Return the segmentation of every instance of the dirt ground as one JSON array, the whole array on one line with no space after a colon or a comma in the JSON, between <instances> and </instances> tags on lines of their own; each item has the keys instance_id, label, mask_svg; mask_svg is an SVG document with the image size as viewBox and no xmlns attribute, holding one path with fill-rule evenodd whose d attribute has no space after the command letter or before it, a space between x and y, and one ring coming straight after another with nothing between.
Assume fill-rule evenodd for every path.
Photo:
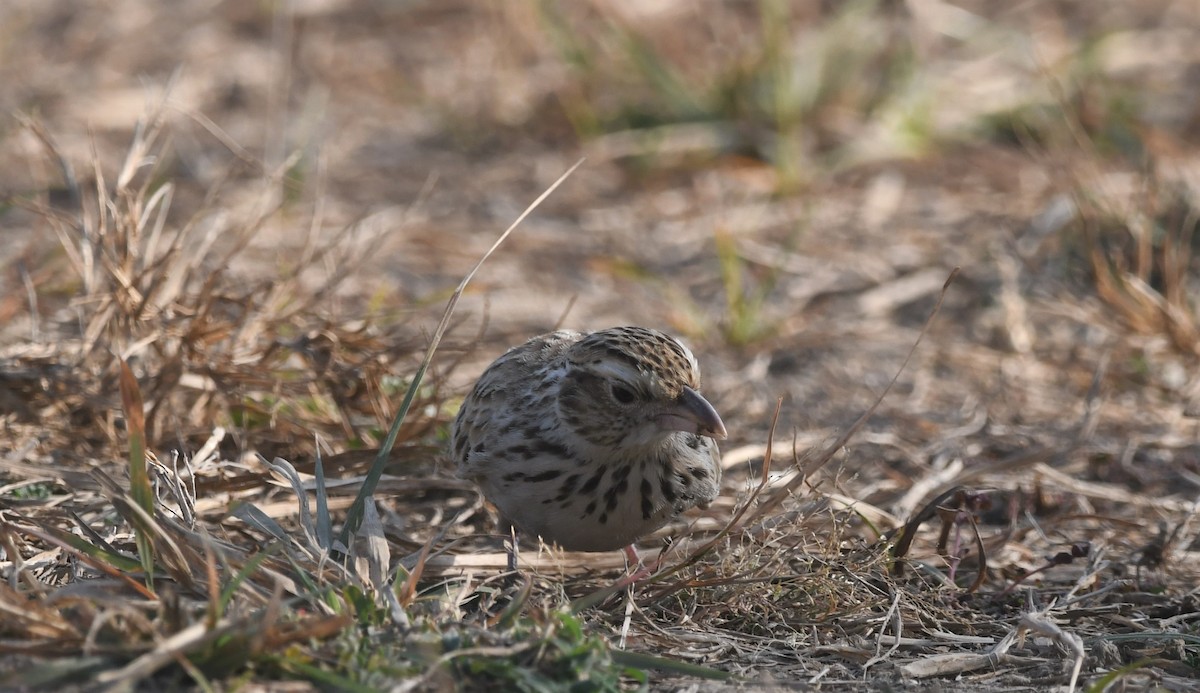
<instances>
[{"instance_id":1,"label":"dirt ground","mask_svg":"<svg viewBox=\"0 0 1200 693\"><path fill-rule=\"evenodd\" d=\"M732 672L743 685L842 690L1067 690L1078 665L1078 685L1189 690L1200 675L1200 524L1200 403L1197 233L1200 213L1200 6L1192 2L760 2L510 2L10 0L0 7L0 503L7 603L48 598L19 575L50 544L18 529L36 521L69 528L68 509L98 524L110 506L94 483L72 482L99 468L120 480L126 454L115 355L131 355L150 410L148 446L160 459L197 453L219 425L227 431L210 471L197 467L199 523L248 543L228 509L231 497L255 499L286 525L297 515L254 453L285 458L311 473L316 433L339 464L330 475L360 480L456 284L519 213L578 159L586 160L490 257L463 296L379 496L394 557L409 561L432 538L444 549L423 586L499 570L469 557L499 552L494 521L470 489L454 479L442 448L448 418L474 376L507 347L559 325L583 329L638 323L678 334L699 357L708 394L729 428L723 499L676 534L700 543L744 507L771 507L728 534L677 583L581 612L585 628L613 646ZM178 298L98 319L105 291L122 294L122 259L153 276L147 243L157 222L166 242L188 228ZM621 557L549 555L529 608L542 613L617 577ZM487 673L430 674L446 662L359 683L370 688L480 686ZM96 191L119 203L141 185L145 226L114 240ZM84 656L87 645L33 648L30 626L0 626L0 650L13 657ZM286 667L215 676L221 689L320 682ZM648 675L653 688L718 685L672 670ZM756 496L776 403L780 406L767 489ZM86 226L99 252L92 267L72 229ZM277 405L288 398L337 403L288 414ZM161 216L144 200L170 182L170 203ZM264 366L268 352L280 368L319 376L290 382ZM133 157L145 117L158 137ZM202 312L184 295L225 292ZM117 668L145 649L131 648L98 668ZM40 499L17 493L35 483L49 489ZM66 618L86 634L89 616Z\"/></svg>"}]
</instances>

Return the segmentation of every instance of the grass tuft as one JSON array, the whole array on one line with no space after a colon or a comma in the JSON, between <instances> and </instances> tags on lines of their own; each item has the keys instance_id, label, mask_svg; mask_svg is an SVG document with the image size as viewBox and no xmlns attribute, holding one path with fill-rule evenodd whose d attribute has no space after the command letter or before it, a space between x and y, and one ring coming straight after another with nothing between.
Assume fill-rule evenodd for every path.
<instances>
[{"instance_id":1,"label":"grass tuft","mask_svg":"<svg viewBox=\"0 0 1200 693\"><path fill-rule=\"evenodd\" d=\"M1179 187L1157 186L1152 183L1144 193L1145 203L1123 212L1090 195L1078 199L1081 212L1079 231L1098 295L1136 332L1165 335L1178 350L1200 356L1200 317L1194 297L1200 282L1200 263L1194 250L1200 230L1200 209L1191 193Z\"/></svg>"}]
</instances>

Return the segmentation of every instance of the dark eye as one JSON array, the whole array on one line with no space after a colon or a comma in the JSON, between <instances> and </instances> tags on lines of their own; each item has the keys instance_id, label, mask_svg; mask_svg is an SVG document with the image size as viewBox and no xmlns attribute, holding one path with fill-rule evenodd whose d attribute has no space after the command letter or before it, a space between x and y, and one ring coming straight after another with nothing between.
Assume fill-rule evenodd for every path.
<instances>
[{"instance_id":1,"label":"dark eye","mask_svg":"<svg viewBox=\"0 0 1200 693\"><path fill-rule=\"evenodd\" d=\"M612 386L611 392L616 401L622 404L631 404L635 399L635 394L630 389L618 384Z\"/></svg>"}]
</instances>

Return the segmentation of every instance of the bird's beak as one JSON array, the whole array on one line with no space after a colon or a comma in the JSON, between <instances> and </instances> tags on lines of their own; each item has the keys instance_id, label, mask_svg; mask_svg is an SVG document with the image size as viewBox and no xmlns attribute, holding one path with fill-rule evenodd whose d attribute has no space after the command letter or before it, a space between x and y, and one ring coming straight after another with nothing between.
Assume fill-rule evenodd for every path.
<instances>
[{"instance_id":1,"label":"bird's beak","mask_svg":"<svg viewBox=\"0 0 1200 693\"><path fill-rule=\"evenodd\" d=\"M711 437L719 440L727 437L727 431L719 415L712 405L693 389L685 386L674 404L669 408L655 417L655 421L665 431L679 431Z\"/></svg>"}]
</instances>

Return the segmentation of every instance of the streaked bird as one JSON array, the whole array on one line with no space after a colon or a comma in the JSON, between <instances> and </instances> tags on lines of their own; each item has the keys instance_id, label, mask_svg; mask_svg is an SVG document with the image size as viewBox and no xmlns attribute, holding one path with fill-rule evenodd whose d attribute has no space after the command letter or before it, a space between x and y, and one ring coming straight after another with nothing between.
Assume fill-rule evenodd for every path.
<instances>
[{"instance_id":1,"label":"streaked bird","mask_svg":"<svg viewBox=\"0 0 1200 693\"><path fill-rule=\"evenodd\" d=\"M452 429L452 451L460 476L475 480L486 498L519 530L572 551L606 551L624 548L632 564L640 567L633 543L694 506L706 506L718 495L721 470L716 440L726 438L726 428L714 407L701 395L700 369L690 350L668 334L644 327L618 327L589 333L564 330L538 336L508 351L487 368L463 403Z\"/></svg>"}]
</instances>

